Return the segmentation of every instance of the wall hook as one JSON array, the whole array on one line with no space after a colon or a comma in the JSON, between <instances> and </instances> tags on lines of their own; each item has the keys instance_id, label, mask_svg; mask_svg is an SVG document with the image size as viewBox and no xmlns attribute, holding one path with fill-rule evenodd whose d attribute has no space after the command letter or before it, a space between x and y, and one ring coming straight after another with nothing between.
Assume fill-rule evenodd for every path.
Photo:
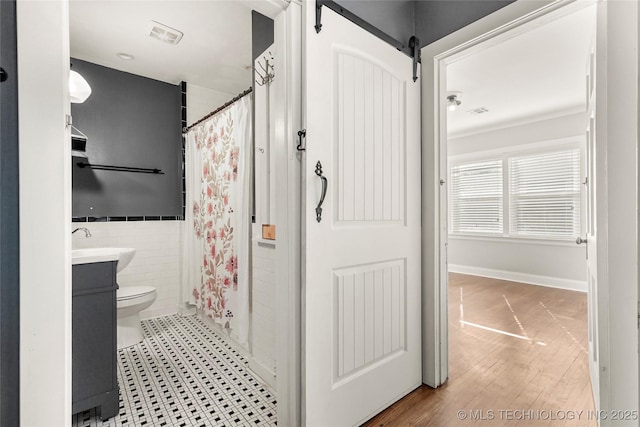
<instances>
[{"instance_id":1,"label":"wall hook","mask_svg":"<svg viewBox=\"0 0 640 427\"><path fill-rule=\"evenodd\" d=\"M304 147L302 146L303 142L302 141L304 137L306 141L306 129L303 129L297 132L298 137L298 141L297 148L296 146L297 151L306 151L306 147Z\"/></svg>"}]
</instances>

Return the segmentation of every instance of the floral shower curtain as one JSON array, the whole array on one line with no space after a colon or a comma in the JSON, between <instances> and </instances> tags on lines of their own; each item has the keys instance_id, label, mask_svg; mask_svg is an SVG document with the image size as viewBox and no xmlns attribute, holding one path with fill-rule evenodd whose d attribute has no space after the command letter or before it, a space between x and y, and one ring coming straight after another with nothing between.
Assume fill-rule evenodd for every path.
<instances>
[{"instance_id":1,"label":"floral shower curtain","mask_svg":"<svg viewBox=\"0 0 640 427\"><path fill-rule=\"evenodd\" d=\"M246 96L188 132L186 136L185 169L186 202L183 259L183 297L186 302L194 305L204 314L225 328L234 340L246 346L248 341L249 317L249 240L250 224L249 197L251 117L250 97Z\"/></svg>"}]
</instances>

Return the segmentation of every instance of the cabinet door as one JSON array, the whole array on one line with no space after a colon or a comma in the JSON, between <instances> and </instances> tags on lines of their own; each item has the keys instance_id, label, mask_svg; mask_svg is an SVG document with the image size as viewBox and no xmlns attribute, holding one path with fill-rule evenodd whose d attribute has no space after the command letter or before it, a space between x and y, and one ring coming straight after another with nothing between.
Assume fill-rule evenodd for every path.
<instances>
[{"instance_id":1,"label":"cabinet door","mask_svg":"<svg viewBox=\"0 0 640 427\"><path fill-rule=\"evenodd\" d=\"M85 400L117 390L116 333L116 262L106 262L73 266L72 347L72 398L75 409L82 410L88 404L97 404L101 401ZM82 408L76 407L77 402Z\"/></svg>"},{"instance_id":2,"label":"cabinet door","mask_svg":"<svg viewBox=\"0 0 640 427\"><path fill-rule=\"evenodd\" d=\"M110 291L73 297L73 336L72 340L73 350L72 368L73 402L81 400L113 390L116 376L115 351L115 312L114 308L115 292Z\"/></svg>"}]
</instances>

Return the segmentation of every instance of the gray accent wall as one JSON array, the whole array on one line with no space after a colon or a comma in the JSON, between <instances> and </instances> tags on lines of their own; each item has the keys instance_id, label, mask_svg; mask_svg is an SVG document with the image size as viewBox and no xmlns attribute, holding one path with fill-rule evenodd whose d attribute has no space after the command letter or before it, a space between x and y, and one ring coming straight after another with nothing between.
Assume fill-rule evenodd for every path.
<instances>
[{"instance_id":1,"label":"gray accent wall","mask_svg":"<svg viewBox=\"0 0 640 427\"><path fill-rule=\"evenodd\" d=\"M16 18L16 2L12 0L0 1L0 64L7 74L7 79L0 84L0 172L0 380L0 426L20 426L20 350L20 307L19 208L18 115L18 100Z\"/></svg>"},{"instance_id":2,"label":"gray accent wall","mask_svg":"<svg viewBox=\"0 0 640 427\"><path fill-rule=\"evenodd\" d=\"M253 9L252 14L252 66L261 53L274 43L275 34L274 31L274 21L270 18L261 14ZM251 213L252 223L254 223L256 215L255 178L255 156L251 156L252 167L250 188L251 196ZM253 101L251 105L252 111L252 140L251 142L252 152L255 152L255 104ZM256 73L254 69L252 76L252 80L251 87L255 90Z\"/></svg>"},{"instance_id":3,"label":"gray accent wall","mask_svg":"<svg viewBox=\"0 0 640 427\"><path fill-rule=\"evenodd\" d=\"M408 46L409 39L415 34L415 24L414 17L415 1L409 0L375 0L371 1L355 0L335 0L335 2L388 35Z\"/></svg>"},{"instance_id":4,"label":"gray accent wall","mask_svg":"<svg viewBox=\"0 0 640 427\"><path fill-rule=\"evenodd\" d=\"M513 2L514 0L419 0L415 2L415 25L416 35L420 41L420 46L423 47L464 27L488 15Z\"/></svg>"},{"instance_id":5,"label":"gray accent wall","mask_svg":"<svg viewBox=\"0 0 640 427\"><path fill-rule=\"evenodd\" d=\"M274 42L274 21L270 18L261 14L254 10L252 13L252 59L254 60L267 48Z\"/></svg>"},{"instance_id":6,"label":"gray accent wall","mask_svg":"<svg viewBox=\"0 0 640 427\"><path fill-rule=\"evenodd\" d=\"M338 4L373 26L385 33L407 45L410 38L415 35L420 41L421 48L485 16L490 14L514 1L514 0L372 0L333 0ZM410 51L408 47L402 50L407 53Z\"/></svg>"},{"instance_id":7,"label":"gray accent wall","mask_svg":"<svg viewBox=\"0 0 640 427\"><path fill-rule=\"evenodd\" d=\"M72 58L72 70L79 72L88 82L92 89L92 95L83 104L72 104L73 125L88 136L86 148L87 159L73 157L73 217L182 216L181 92L180 85L174 85L123 72ZM77 163L82 161L97 164L161 169L165 174L152 174L98 170L78 167Z\"/></svg>"}]
</instances>

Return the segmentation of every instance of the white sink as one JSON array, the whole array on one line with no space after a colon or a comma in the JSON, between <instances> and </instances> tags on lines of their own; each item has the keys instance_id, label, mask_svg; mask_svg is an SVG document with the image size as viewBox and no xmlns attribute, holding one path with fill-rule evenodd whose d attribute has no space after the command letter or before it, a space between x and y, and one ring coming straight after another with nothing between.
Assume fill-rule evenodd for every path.
<instances>
[{"instance_id":1,"label":"white sink","mask_svg":"<svg viewBox=\"0 0 640 427\"><path fill-rule=\"evenodd\" d=\"M118 261L117 266L117 272L121 271L130 263L134 256L136 251L135 248L88 248L84 249L78 249L72 250L72 265L111 261Z\"/></svg>"}]
</instances>

